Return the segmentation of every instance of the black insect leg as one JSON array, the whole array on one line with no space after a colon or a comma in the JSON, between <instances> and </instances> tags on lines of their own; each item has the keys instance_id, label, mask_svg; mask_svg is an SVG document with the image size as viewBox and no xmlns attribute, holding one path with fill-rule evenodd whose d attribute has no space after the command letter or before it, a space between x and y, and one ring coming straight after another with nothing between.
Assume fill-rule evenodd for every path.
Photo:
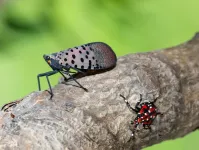
<instances>
[{"instance_id":1,"label":"black insect leg","mask_svg":"<svg viewBox=\"0 0 199 150\"><path fill-rule=\"evenodd\" d=\"M139 106L141 101L142 101L142 95L140 93L140 100L136 103L135 108L136 109L139 111L141 109L137 106Z\"/></svg>"},{"instance_id":2,"label":"black insect leg","mask_svg":"<svg viewBox=\"0 0 199 150\"><path fill-rule=\"evenodd\" d=\"M120 95L124 100L127 105L127 106L131 111L138 113L139 112L139 109L138 108L136 108L137 106L135 107L135 109L130 106L129 102L126 99L123 95L120 94ZM137 104L136 104L137 105ZM138 105L139 105L139 104Z\"/></svg>"},{"instance_id":3,"label":"black insect leg","mask_svg":"<svg viewBox=\"0 0 199 150\"><path fill-rule=\"evenodd\" d=\"M52 99L52 98L54 94L53 94L50 82L48 76L46 76L47 81L50 89L50 92L49 92L51 96L50 99Z\"/></svg>"},{"instance_id":4,"label":"black insect leg","mask_svg":"<svg viewBox=\"0 0 199 150\"><path fill-rule=\"evenodd\" d=\"M59 71L56 70L54 70L52 71L40 74L37 76L38 81L38 85L39 91L41 90L40 81L40 77L46 76L47 81L50 89L50 92L48 91L49 92L51 96L50 99L52 99L53 95L53 94L50 82L48 76L50 76L55 74Z\"/></svg>"},{"instance_id":5,"label":"black insect leg","mask_svg":"<svg viewBox=\"0 0 199 150\"><path fill-rule=\"evenodd\" d=\"M60 70L59 72L63 77L65 82L66 81L68 80Z\"/></svg>"},{"instance_id":6,"label":"black insect leg","mask_svg":"<svg viewBox=\"0 0 199 150\"><path fill-rule=\"evenodd\" d=\"M60 72L64 78L65 81L68 81L70 79L74 80L79 86L87 92L89 91L81 85L73 76L74 75L69 74L71 73L75 73L70 71L69 72L70 68L71 68L77 71L82 73L82 71L80 71L80 70L76 68L71 67L69 68L63 68L67 70L66 71L62 71ZM63 75L65 74L69 75L69 78L68 79ZM83 73L84 73L84 72L83 71Z\"/></svg>"},{"instance_id":7,"label":"black insect leg","mask_svg":"<svg viewBox=\"0 0 199 150\"><path fill-rule=\"evenodd\" d=\"M83 74L84 75L80 77L86 76L86 73L83 71L79 69L75 68L71 66L62 66L64 67L62 68L66 70L62 70L60 73L61 73L64 78L65 82L66 82L71 79L73 80L73 78L77 78L75 77L79 75L79 73ZM72 73L72 78L71 76L68 78L66 78L63 74L63 73L66 74ZM70 69L74 69L76 71L78 72L71 72Z\"/></svg>"},{"instance_id":8,"label":"black insect leg","mask_svg":"<svg viewBox=\"0 0 199 150\"><path fill-rule=\"evenodd\" d=\"M68 74L66 73L67 71L63 71L61 72L61 71L58 72L63 76L65 82L67 82L69 79L71 79L71 78L69 78L67 79L66 76L63 74L64 72L65 74ZM68 73L74 73L75 74L76 72L71 72L71 71L68 71ZM63 72L63 73L62 72Z\"/></svg>"},{"instance_id":9,"label":"black insect leg","mask_svg":"<svg viewBox=\"0 0 199 150\"><path fill-rule=\"evenodd\" d=\"M72 79L83 89L87 92L89 91L81 85L73 76L68 73L68 74L70 77Z\"/></svg>"}]
</instances>

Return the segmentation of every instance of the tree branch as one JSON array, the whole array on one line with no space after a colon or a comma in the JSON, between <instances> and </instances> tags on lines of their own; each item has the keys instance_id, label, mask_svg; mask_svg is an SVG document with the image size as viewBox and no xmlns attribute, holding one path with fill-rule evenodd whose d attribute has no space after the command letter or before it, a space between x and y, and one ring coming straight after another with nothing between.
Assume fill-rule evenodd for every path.
<instances>
[{"instance_id":1,"label":"tree branch","mask_svg":"<svg viewBox=\"0 0 199 150\"><path fill-rule=\"evenodd\" d=\"M0 149L13 149L17 150L30 149L44 149L75 150L83 149L87 150L102 149L135 149L135 150L155 144L165 140L181 137L193 131L199 127L199 59L199 33L191 40L178 46L162 50L146 53L130 54L119 58L115 68L104 73L88 76L78 79L81 84L88 89L88 93L76 86L75 82L71 81L61 85L62 81L53 88L54 96L52 100L49 100L50 95L46 91L40 92L34 92L21 100L16 102L16 105L7 105L0 113L1 120L0 137ZM118 95L123 94L133 107L139 99L141 93L143 97L143 101L149 101L153 102L157 99L155 104L164 115L156 118L151 126L153 130L140 129L132 139L131 132L130 120L137 116L129 111L123 99Z\"/></svg>"}]
</instances>

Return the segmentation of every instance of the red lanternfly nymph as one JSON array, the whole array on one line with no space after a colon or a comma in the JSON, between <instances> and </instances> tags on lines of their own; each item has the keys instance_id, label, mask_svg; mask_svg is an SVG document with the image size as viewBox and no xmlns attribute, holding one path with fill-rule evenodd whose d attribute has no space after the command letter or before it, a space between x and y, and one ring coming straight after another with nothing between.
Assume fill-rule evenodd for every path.
<instances>
[{"instance_id":1,"label":"red lanternfly nymph","mask_svg":"<svg viewBox=\"0 0 199 150\"><path fill-rule=\"evenodd\" d=\"M90 43L79 46L58 52L47 55L43 55L43 56L45 60L52 69L52 71L51 71L37 75L39 89L40 91L40 82L39 78L43 76L46 76L47 80L50 90L51 97L52 99L53 94L50 83L48 77L54 74L59 72L64 78L66 82L68 79L63 75L66 74L73 80L82 88L86 91L87 91L87 89L83 87L80 83L76 81L75 76L78 73L81 73L85 75L90 71L96 72L101 71L106 71L115 67L116 65L117 60L116 55L112 49L111 47L104 43L100 42L93 42L95 43ZM72 72L71 73L70 68L78 72L76 73Z\"/></svg>"},{"instance_id":2,"label":"red lanternfly nymph","mask_svg":"<svg viewBox=\"0 0 199 150\"><path fill-rule=\"evenodd\" d=\"M120 95L124 100L130 110L136 113L137 115L135 119L131 121L131 124L133 124L132 137L139 124L142 124L145 130L146 129L151 129L150 125L151 125L153 121L159 113L160 114L162 113L158 112L157 107L153 104L155 103L149 102L145 102L141 103L142 99L142 95L140 95L140 101L136 103L136 104L135 108L132 108L129 103L124 96L120 94Z\"/></svg>"}]
</instances>

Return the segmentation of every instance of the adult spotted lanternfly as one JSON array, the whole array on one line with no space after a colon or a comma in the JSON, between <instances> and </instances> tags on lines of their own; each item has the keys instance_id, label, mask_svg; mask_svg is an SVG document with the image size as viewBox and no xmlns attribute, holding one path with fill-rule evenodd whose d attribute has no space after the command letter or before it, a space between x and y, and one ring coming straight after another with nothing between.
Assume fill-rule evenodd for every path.
<instances>
[{"instance_id":1,"label":"adult spotted lanternfly","mask_svg":"<svg viewBox=\"0 0 199 150\"><path fill-rule=\"evenodd\" d=\"M162 114L159 112L158 113L157 107L151 102L145 102L141 103L142 99L142 95L140 93L140 101L136 103L135 109L131 107L129 103L124 96L120 94L121 97L123 98L129 109L137 114L136 118L132 121L131 120L131 124L133 124L133 130L132 137L139 124L142 124L145 130L146 129L151 129L150 125L151 125L153 121L158 114Z\"/></svg>"},{"instance_id":2,"label":"adult spotted lanternfly","mask_svg":"<svg viewBox=\"0 0 199 150\"><path fill-rule=\"evenodd\" d=\"M69 79L73 79L78 85L86 91L87 91L87 89L83 87L80 83L76 81L75 77L74 77L77 73L81 73L85 75L90 71L98 72L100 70L104 70L105 71L113 68L116 64L117 60L116 55L112 49L111 48L111 47L104 43L100 42L93 42L95 43L90 43L76 47L67 49L68 50L61 51L57 53L53 53L49 55L43 55L43 56L45 60L49 65L52 69L53 71L48 72L37 75L39 90L41 90L39 77L46 76L47 80L50 90L51 98L53 97L53 93L51 87L48 76L50 76L54 74L59 72L64 78L66 82L68 79L63 75L66 74L69 76ZM71 72L70 69L73 69L78 72L74 74L72 74L75 72Z\"/></svg>"}]
</instances>

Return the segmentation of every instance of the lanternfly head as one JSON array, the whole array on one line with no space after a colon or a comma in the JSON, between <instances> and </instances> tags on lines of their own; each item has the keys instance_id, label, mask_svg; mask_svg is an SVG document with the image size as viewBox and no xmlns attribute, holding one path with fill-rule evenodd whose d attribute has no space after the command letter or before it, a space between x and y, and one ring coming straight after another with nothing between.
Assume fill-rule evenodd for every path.
<instances>
[{"instance_id":1,"label":"lanternfly head","mask_svg":"<svg viewBox=\"0 0 199 150\"><path fill-rule=\"evenodd\" d=\"M62 70L63 67L60 63L59 65L59 61L55 59L55 56L51 54L52 55L48 55L44 54L43 57L45 60L53 70L59 70L57 71Z\"/></svg>"}]
</instances>

